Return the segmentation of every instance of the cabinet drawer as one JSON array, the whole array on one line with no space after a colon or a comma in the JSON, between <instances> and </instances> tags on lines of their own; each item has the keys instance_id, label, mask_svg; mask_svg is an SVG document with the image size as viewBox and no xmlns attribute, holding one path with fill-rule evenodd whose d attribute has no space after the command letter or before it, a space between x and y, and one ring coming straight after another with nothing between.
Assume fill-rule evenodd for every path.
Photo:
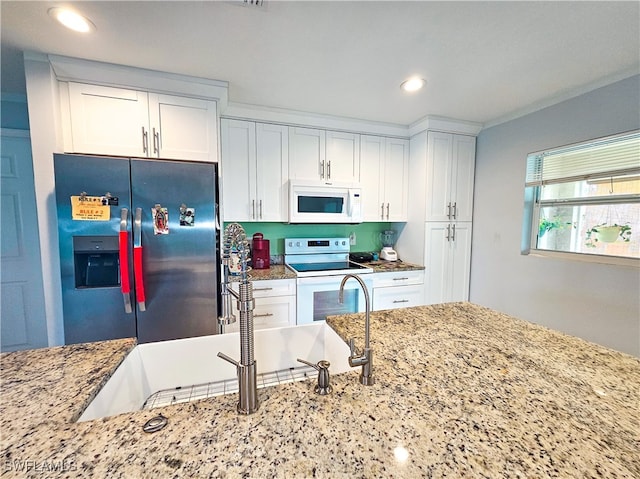
<instances>
[{"instance_id":1,"label":"cabinet drawer","mask_svg":"<svg viewBox=\"0 0 640 479\"><path fill-rule=\"evenodd\" d=\"M281 296L279 297L270 297L256 298L253 314L254 322L254 330L281 327L296 325L295 313L296 309L296 300L295 296ZM239 315L234 301L233 306L234 315L236 316L236 322L232 324L225 326L224 332L226 333L239 331Z\"/></svg>"},{"instance_id":2,"label":"cabinet drawer","mask_svg":"<svg viewBox=\"0 0 640 479\"><path fill-rule=\"evenodd\" d=\"M287 279L285 280L269 280L253 281L253 288L254 298L270 297L277 296L287 296L296 294L296 283L295 279Z\"/></svg>"},{"instance_id":3,"label":"cabinet drawer","mask_svg":"<svg viewBox=\"0 0 640 479\"><path fill-rule=\"evenodd\" d=\"M424 283L424 270L414 270L412 271L388 272L374 274L373 283L374 288L379 287L393 287L409 285L416 285Z\"/></svg>"},{"instance_id":4,"label":"cabinet drawer","mask_svg":"<svg viewBox=\"0 0 640 479\"><path fill-rule=\"evenodd\" d=\"M412 285L410 286L403 286L380 288L374 288L373 299L373 310L393 309L418 306L423 304L424 290L423 285Z\"/></svg>"}]
</instances>

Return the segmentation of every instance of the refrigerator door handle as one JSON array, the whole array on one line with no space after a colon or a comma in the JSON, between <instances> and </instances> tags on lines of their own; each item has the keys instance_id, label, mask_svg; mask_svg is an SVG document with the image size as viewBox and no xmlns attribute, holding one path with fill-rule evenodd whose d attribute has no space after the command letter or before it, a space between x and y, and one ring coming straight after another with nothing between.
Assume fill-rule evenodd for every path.
<instances>
[{"instance_id":1,"label":"refrigerator door handle","mask_svg":"<svg viewBox=\"0 0 640 479\"><path fill-rule=\"evenodd\" d=\"M122 208L121 213L119 240L119 252L120 274L121 291L123 296L125 312L128 313L132 313L132 308L130 294L129 262L128 255L128 250L129 246L128 241L128 208Z\"/></svg>"},{"instance_id":2,"label":"refrigerator door handle","mask_svg":"<svg viewBox=\"0 0 640 479\"><path fill-rule=\"evenodd\" d=\"M136 298L140 312L146 310L144 284L143 274L142 257L141 232L142 226L142 208L136 208L133 227L134 241L134 247L133 251L134 257L134 270L135 282Z\"/></svg>"}]
</instances>

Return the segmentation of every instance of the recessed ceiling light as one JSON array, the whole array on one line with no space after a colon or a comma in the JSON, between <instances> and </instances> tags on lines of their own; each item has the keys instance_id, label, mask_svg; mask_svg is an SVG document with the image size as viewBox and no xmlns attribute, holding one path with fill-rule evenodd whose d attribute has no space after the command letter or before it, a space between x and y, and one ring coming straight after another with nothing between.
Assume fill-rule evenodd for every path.
<instances>
[{"instance_id":1,"label":"recessed ceiling light","mask_svg":"<svg viewBox=\"0 0 640 479\"><path fill-rule=\"evenodd\" d=\"M422 88L426 84L426 80L416 77L408 79L401 83L400 87L405 91L409 92L413 92L418 90Z\"/></svg>"},{"instance_id":2,"label":"recessed ceiling light","mask_svg":"<svg viewBox=\"0 0 640 479\"><path fill-rule=\"evenodd\" d=\"M66 27L72 30L83 33L87 33L96 29L95 25L90 20L74 11L64 8L56 7L48 10L48 14Z\"/></svg>"}]
</instances>

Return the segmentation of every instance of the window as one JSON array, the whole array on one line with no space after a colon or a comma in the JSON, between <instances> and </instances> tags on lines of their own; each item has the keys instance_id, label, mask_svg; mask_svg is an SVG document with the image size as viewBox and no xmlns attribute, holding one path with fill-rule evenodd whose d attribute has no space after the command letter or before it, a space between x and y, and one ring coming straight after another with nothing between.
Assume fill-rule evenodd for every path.
<instances>
[{"instance_id":1,"label":"window","mask_svg":"<svg viewBox=\"0 0 640 479\"><path fill-rule=\"evenodd\" d=\"M541 251L550 251L640 259L640 130L528 155L525 191L525 222L523 230L523 253L528 253L530 249Z\"/></svg>"}]
</instances>

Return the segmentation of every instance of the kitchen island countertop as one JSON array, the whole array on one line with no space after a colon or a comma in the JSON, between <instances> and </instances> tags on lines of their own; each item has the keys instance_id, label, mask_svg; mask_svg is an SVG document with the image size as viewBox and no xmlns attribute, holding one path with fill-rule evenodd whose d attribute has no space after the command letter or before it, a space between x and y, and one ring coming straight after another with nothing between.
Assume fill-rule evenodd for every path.
<instances>
[{"instance_id":1,"label":"kitchen island countertop","mask_svg":"<svg viewBox=\"0 0 640 479\"><path fill-rule=\"evenodd\" d=\"M357 382L358 370L332 376L333 394L325 396L314 395L312 380L258 390L260 409L250 417L236 414L236 394L82 423L73 423L86 403L134 345L132 339L1 354L0 425L3 477L284 477L356 478L403 477L596 477L619 478L640 477L639 447L640 359L534 325L468 302L372 312L371 333L376 384L366 387ZM354 335L357 346L362 348L363 314L330 317L327 322L345 339ZM160 412L170 420L166 428L154 434L143 433L142 424Z\"/></svg>"}]
</instances>

